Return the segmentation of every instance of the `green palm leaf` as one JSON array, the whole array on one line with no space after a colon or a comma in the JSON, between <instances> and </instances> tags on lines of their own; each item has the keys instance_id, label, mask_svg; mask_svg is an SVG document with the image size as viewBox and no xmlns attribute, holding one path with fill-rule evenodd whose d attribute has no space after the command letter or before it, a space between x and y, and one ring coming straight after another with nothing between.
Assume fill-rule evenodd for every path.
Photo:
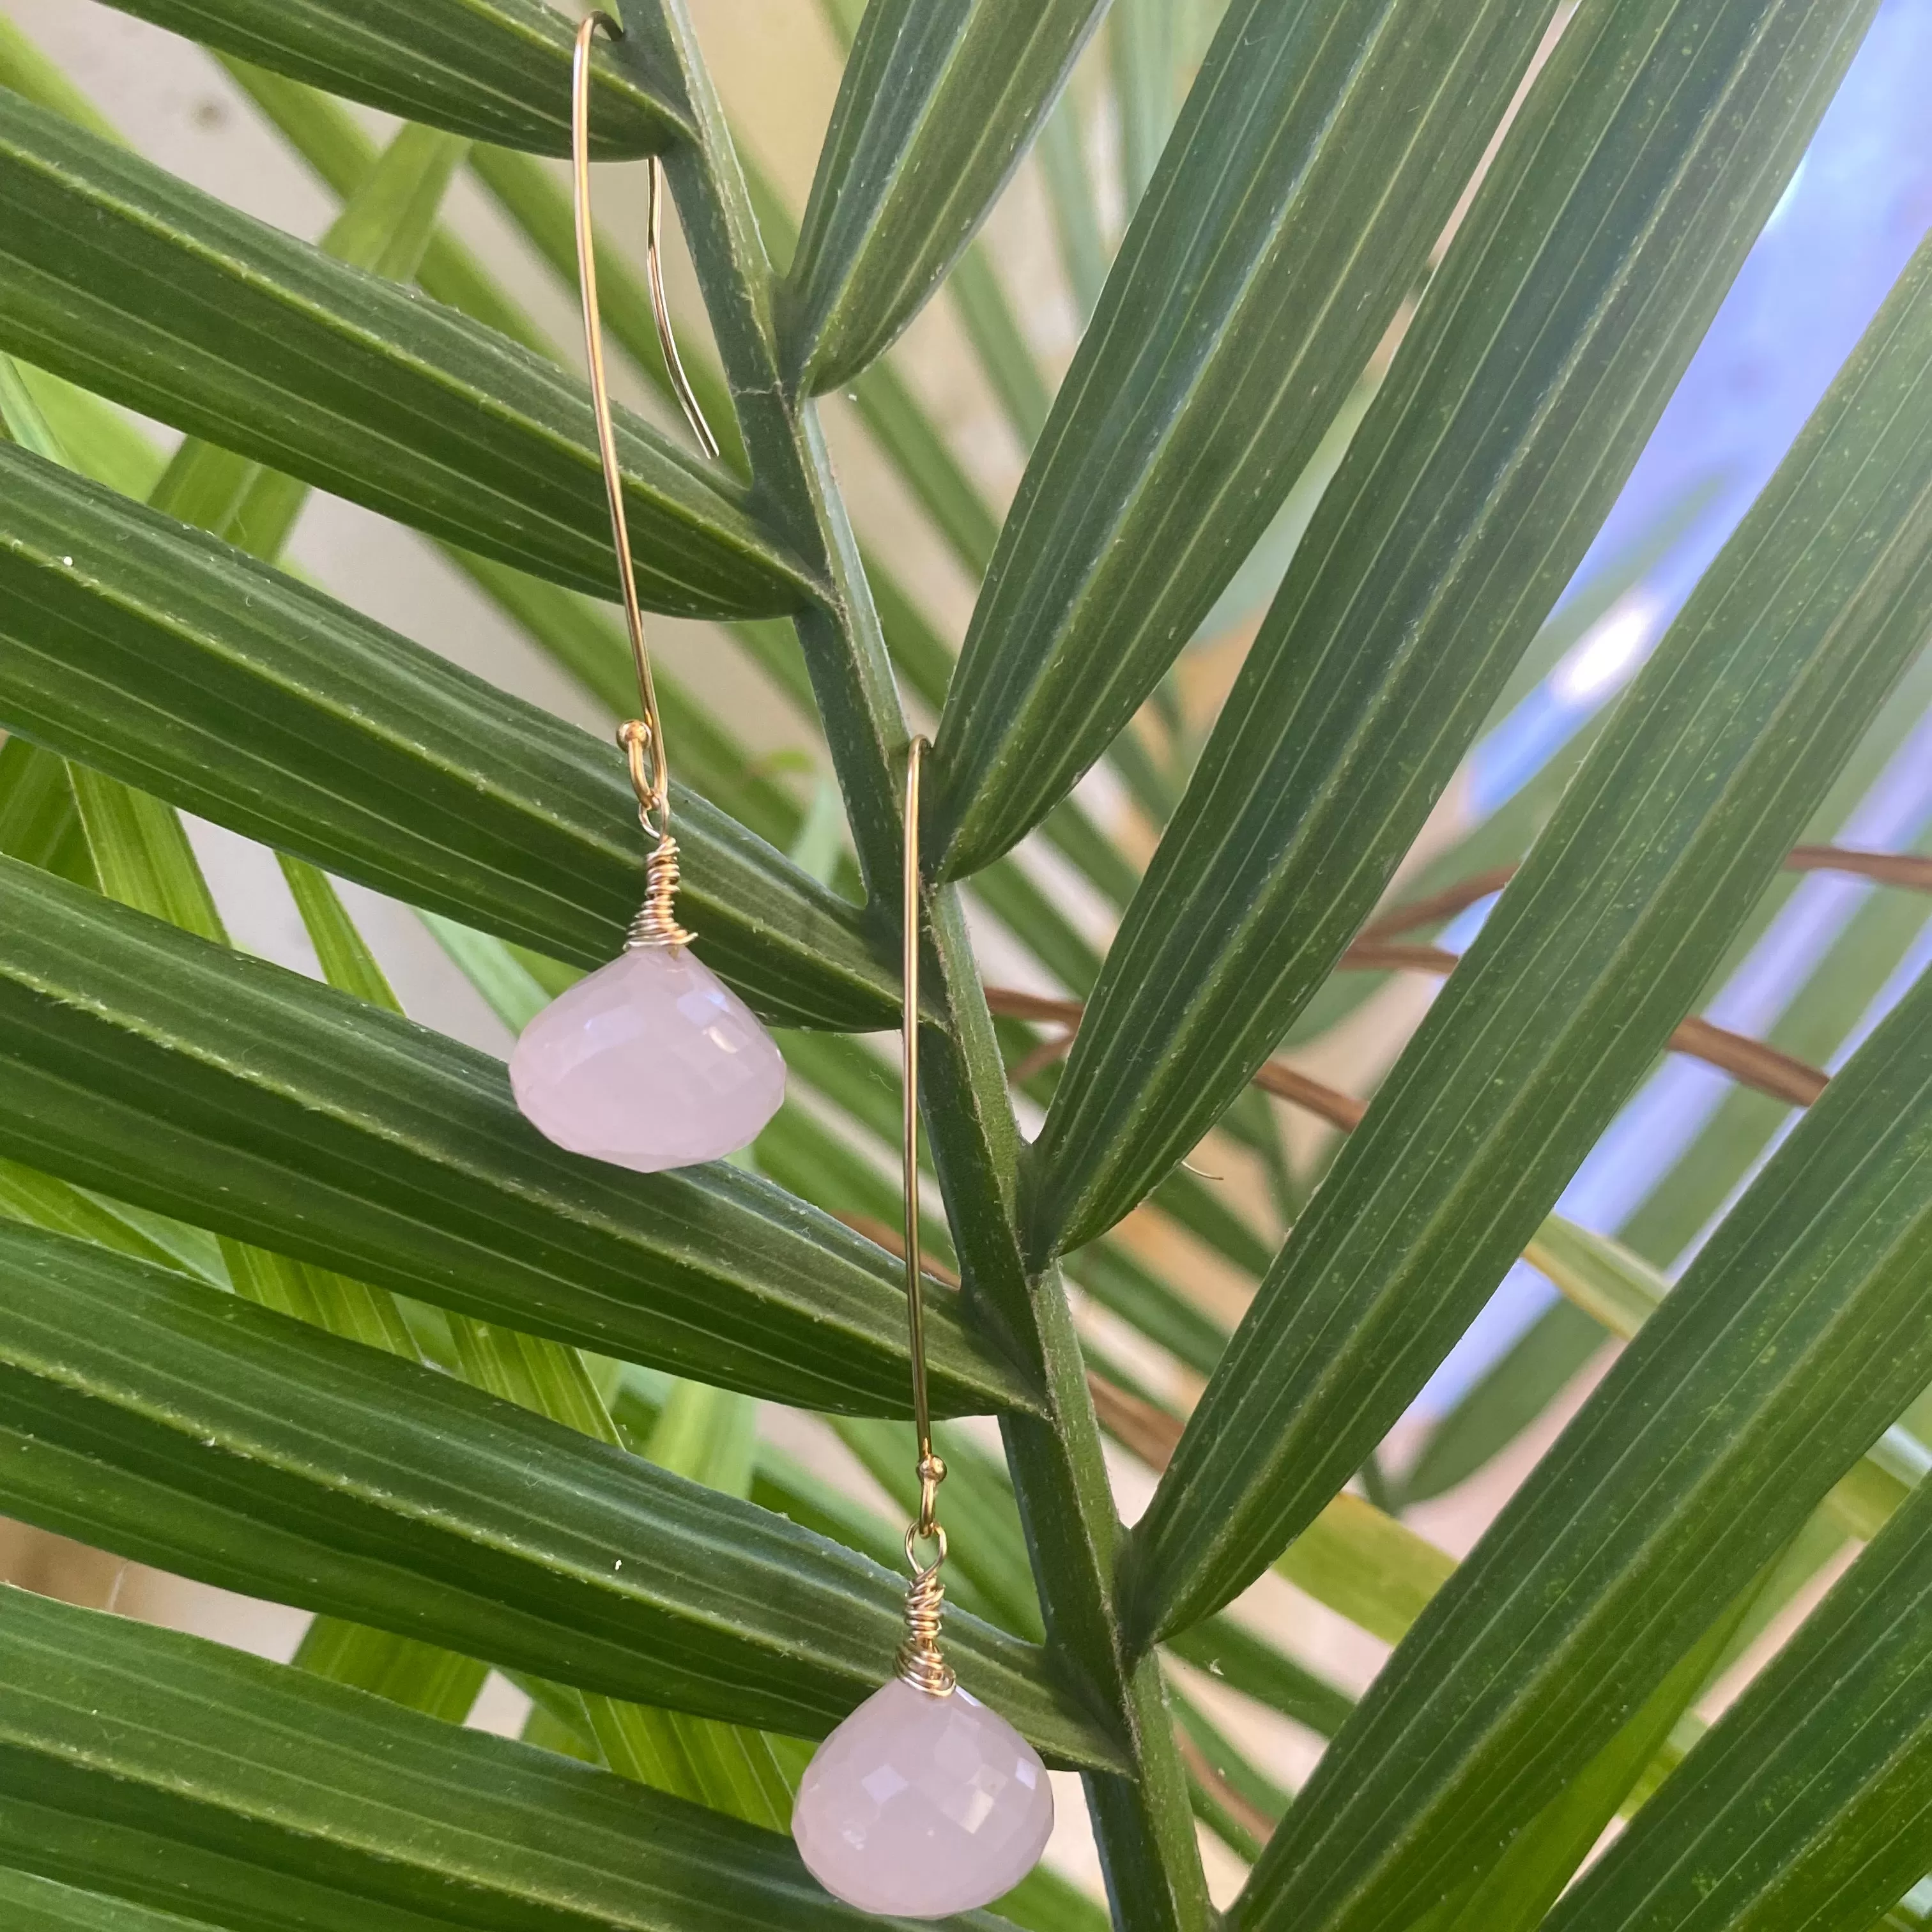
<instances>
[{"instance_id":1,"label":"green palm leaf","mask_svg":"<svg viewBox=\"0 0 1932 1932\"><path fill-rule=\"evenodd\" d=\"M790 272L796 358L808 392L823 392L848 380L873 361L904 326L970 238L1049 110L1072 62L1105 8L1106 0L983 0L935 8L903 0L870 5L848 62Z\"/></svg>"},{"instance_id":2,"label":"green palm leaf","mask_svg":"<svg viewBox=\"0 0 1932 1932\"><path fill-rule=\"evenodd\" d=\"M1550 1917L1551 1932L1670 1928L1708 1932L1750 1924L1870 1925L1923 1874L1928 1754L1932 1754L1932 1648L1927 1626L1932 1583L1932 1487L1916 1496L1839 1583L1790 1646L1700 1745L1607 1858Z\"/></svg>"},{"instance_id":3,"label":"green palm leaf","mask_svg":"<svg viewBox=\"0 0 1932 1932\"><path fill-rule=\"evenodd\" d=\"M0 1869L0 1899L20 1932L188 1932L196 1922L127 1900L93 1893L21 1871Z\"/></svg>"},{"instance_id":4,"label":"green palm leaf","mask_svg":"<svg viewBox=\"0 0 1932 1932\"><path fill-rule=\"evenodd\" d=\"M573 29L564 16L535 0L111 0L121 8L233 56L391 112L475 138L550 155L568 154L568 89ZM601 53L596 57L590 128L592 154L604 160L634 157L660 149L682 131L680 118L667 98L642 86Z\"/></svg>"},{"instance_id":5,"label":"green palm leaf","mask_svg":"<svg viewBox=\"0 0 1932 1932\"><path fill-rule=\"evenodd\" d=\"M1090 1239L1119 1218L1200 1138L1286 1034L1373 906L1602 520L1856 46L1868 5L1748 7L1710 22L1693 2L1583 8L1540 78L1302 546L1118 941L1037 1148L1030 1234L1036 1253Z\"/></svg>"},{"instance_id":6,"label":"green palm leaf","mask_svg":"<svg viewBox=\"0 0 1932 1932\"><path fill-rule=\"evenodd\" d=\"M1932 467L1916 413L1932 378L1932 249L1916 259L1796 446L1618 710L1535 847L1275 1264L1135 1539L1136 1616L1149 1636L1216 1608L1251 1578L1362 1461L1485 1300L1595 1137L1643 1076L1924 637L1918 602L1932 574Z\"/></svg>"},{"instance_id":7,"label":"green palm leaf","mask_svg":"<svg viewBox=\"0 0 1932 1932\"><path fill-rule=\"evenodd\" d=\"M65 754L344 874L568 960L596 965L614 955L641 893L644 851L619 752L490 688L331 599L232 550L23 454L0 446L6 508L1 514L0 716ZM772 1016L807 1024L878 1025L895 1011L890 980L870 955L851 909L704 801L682 794L678 823L689 875L688 908L706 957Z\"/></svg>"},{"instance_id":8,"label":"green palm leaf","mask_svg":"<svg viewBox=\"0 0 1932 1932\"><path fill-rule=\"evenodd\" d=\"M663 158L676 328L724 454L714 465L675 423L658 320L639 257L641 172L598 183L620 448L701 954L782 1029L789 1090L735 1164L634 1176L564 1154L516 1114L484 1046L620 944L641 886L634 800L608 734L634 704L580 355L567 175L573 16L539 0L118 0L84 44L102 102L0 21L0 1561L64 1588L62 1534L128 1573L134 1616L312 1612L291 1666L0 1592L0 1914L30 1932L707 1932L854 1927L782 1836L812 1738L890 1669L914 1496L897 1220L899 815L916 722L931 766L921 1203L933 1291L950 1644L965 1682L1079 1769L1108 1906L1042 1867L994 1910L954 1924L1080 1932L1868 1931L1922 1872L1928 982L1920 649L1932 572L1932 256L1922 255L1766 492L1620 704L1612 666L1738 479L1712 454L1659 488L1690 393L1622 488L1748 244L1766 268L1825 246L1846 115L1820 124L1874 0L827 0L743 32L731 10L613 0L594 44L592 151ZM1403 1416L1520 1254L1562 1292L1557 1309L1425 1438ZM1638 1174L1623 1149L1667 1105L1709 1102L1681 1058L1604 1133L1688 1012L1779 1095L1671 1120ZM194 172L212 182L254 142L244 193L316 246L191 188L148 158L158 105L195 102ZM1549 1210L1581 1177L1648 1197L1620 1225ZM1855 73L1898 91L1900 9ZM1714 1726L1696 1712L1802 1627ZM1807 1618L1811 1580L1861 1540L1851 1576ZM1795 840L1868 881L1780 870ZM1622 1351L1593 1396L1562 1387L1600 1345Z\"/></svg>"},{"instance_id":9,"label":"green palm leaf","mask_svg":"<svg viewBox=\"0 0 1932 1932\"><path fill-rule=\"evenodd\" d=\"M0 1224L0 1318L13 1436L0 1486L8 1511L208 1580L377 1624L590 1689L792 1732L821 1733L875 1685L897 1640L900 1585L868 1562L770 1515L384 1352L330 1338L189 1280L52 1235ZM1106 1736L1046 1679L1032 1647L962 1616L949 1628L961 1671L1058 1758L1106 1765L1115 1758Z\"/></svg>"},{"instance_id":10,"label":"green palm leaf","mask_svg":"<svg viewBox=\"0 0 1932 1932\"><path fill-rule=\"evenodd\" d=\"M1244 1926L1341 1928L1403 1922L1486 1864L1557 1781L1574 1774L1706 1630L1713 1614L1770 1562L1886 1424L1932 1378L1932 1341L1918 1314L1918 1290L1932 1238L1932 979L1904 1002L1806 1118L1560 1442L1439 1595L1340 1738L1252 1877Z\"/></svg>"},{"instance_id":11,"label":"green palm leaf","mask_svg":"<svg viewBox=\"0 0 1932 1932\"><path fill-rule=\"evenodd\" d=\"M315 1932L411 1932L428 1923L519 1924L542 1932L754 1932L778 1922L829 1932L874 1922L825 1898L784 1840L546 1752L460 1729L224 1648L8 1592L0 1600L0 1666L19 1691L0 1717L0 1858L137 1904L190 1901L195 1922L246 1932L296 1910Z\"/></svg>"},{"instance_id":12,"label":"green palm leaf","mask_svg":"<svg viewBox=\"0 0 1932 1932\"><path fill-rule=\"evenodd\" d=\"M1596 1756L1516 1835L1506 1852L1474 1888L1459 1888L1460 1907L1439 1922L1447 1932L1527 1932L1544 1922L1544 1916L1646 1772L1666 1749L1672 1730L1709 1680L1757 1593L1748 1588L1690 1649Z\"/></svg>"},{"instance_id":13,"label":"green palm leaf","mask_svg":"<svg viewBox=\"0 0 1932 1932\"><path fill-rule=\"evenodd\" d=\"M22 739L10 738L0 748L0 851L86 886L97 887L98 881L76 806L70 779L63 760Z\"/></svg>"},{"instance_id":14,"label":"green palm leaf","mask_svg":"<svg viewBox=\"0 0 1932 1932\"><path fill-rule=\"evenodd\" d=\"M1549 9L1530 0L1486 0L1456 17L1425 22L1377 0L1324 10L1240 0L1228 12L1183 113L1160 179L1142 206L1004 531L937 737L931 850L941 872L957 877L984 866L1040 820L1120 730L1208 611L1317 446L1415 278L1534 47Z\"/></svg>"},{"instance_id":15,"label":"green palm leaf","mask_svg":"<svg viewBox=\"0 0 1932 1932\"><path fill-rule=\"evenodd\" d=\"M903 1414L909 1403L896 1277L886 1255L782 1191L722 1164L652 1177L629 1176L551 1148L515 1112L500 1064L337 993L116 908L11 861L0 861L0 1004L10 1088L0 1146L53 1172L362 1279L492 1321L812 1406ZM1035 1402L1021 1375L980 1343L943 1305L934 1312L934 1402L956 1412Z\"/></svg>"},{"instance_id":16,"label":"green palm leaf","mask_svg":"<svg viewBox=\"0 0 1932 1932\"><path fill-rule=\"evenodd\" d=\"M608 593L613 569L584 388L517 344L254 222L19 98L0 93L0 188L12 212L0 252L0 345L122 402L434 534L581 589ZM812 591L812 580L748 516L738 488L632 418L619 428L641 595L650 605L696 614L755 614L794 609Z\"/></svg>"}]
</instances>

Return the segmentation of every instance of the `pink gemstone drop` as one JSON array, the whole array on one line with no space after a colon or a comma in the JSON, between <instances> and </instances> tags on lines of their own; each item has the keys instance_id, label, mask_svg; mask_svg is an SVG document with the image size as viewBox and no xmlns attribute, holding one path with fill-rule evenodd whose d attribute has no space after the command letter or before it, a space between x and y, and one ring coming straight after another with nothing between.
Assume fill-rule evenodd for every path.
<instances>
[{"instance_id":1,"label":"pink gemstone drop","mask_svg":"<svg viewBox=\"0 0 1932 1932\"><path fill-rule=\"evenodd\" d=\"M934 1918L987 1904L1010 1891L1036 1863L1052 1832L1054 1812L1050 1781L1038 1755L1008 1723L962 1689L938 1697L894 1678L862 1704L821 1744L802 1780L792 1818L792 1833L806 1864L826 1889L847 1903L874 1913Z\"/></svg>"},{"instance_id":2,"label":"pink gemstone drop","mask_svg":"<svg viewBox=\"0 0 1932 1932\"><path fill-rule=\"evenodd\" d=\"M531 1021L517 1041L508 1067L518 1107L544 1136L572 1151L649 1173L712 1160L747 1146L775 1113L784 1096L786 1067L776 1046L751 1011L700 962L681 946L633 949L568 989Z\"/></svg>"}]
</instances>

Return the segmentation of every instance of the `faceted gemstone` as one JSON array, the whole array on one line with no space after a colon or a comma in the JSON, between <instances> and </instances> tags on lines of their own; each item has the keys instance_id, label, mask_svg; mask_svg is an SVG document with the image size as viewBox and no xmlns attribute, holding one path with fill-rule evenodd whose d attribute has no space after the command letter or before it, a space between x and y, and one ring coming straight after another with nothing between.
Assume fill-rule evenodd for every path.
<instances>
[{"instance_id":1,"label":"faceted gemstone","mask_svg":"<svg viewBox=\"0 0 1932 1932\"><path fill-rule=\"evenodd\" d=\"M1046 1845L1054 1820L1051 1785L1040 1757L1010 1724L961 1688L938 1697L895 1678L866 1701L830 1735L814 1757L800 1785L792 1820L792 1833L806 1865L828 1891L848 1903L872 1912L931 1918L980 1906L1002 1896L1034 1867Z\"/></svg>"},{"instance_id":2,"label":"faceted gemstone","mask_svg":"<svg viewBox=\"0 0 1932 1932\"><path fill-rule=\"evenodd\" d=\"M526 1026L510 1058L510 1079L520 1111L546 1136L572 1150L640 1172L656 1172L712 1160L746 1146L777 1110L784 1095L786 1068L776 1045L747 1006L683 947L644 947L628 951L566 991Z\"/></svg>"}]
</instances>

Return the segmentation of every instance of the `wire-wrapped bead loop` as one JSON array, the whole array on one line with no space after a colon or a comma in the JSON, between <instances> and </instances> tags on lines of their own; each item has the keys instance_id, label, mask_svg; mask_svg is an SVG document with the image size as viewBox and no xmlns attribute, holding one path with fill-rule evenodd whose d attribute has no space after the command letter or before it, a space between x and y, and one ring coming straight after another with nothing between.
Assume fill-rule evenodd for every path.
<instances>
[{"instance_id":1,"label":"wire-wrapped bead loop","mask_svg":"<svg viewBox=\"0 0 1932 1932\"><path fill-rule=\"evenodd\" d=\"M941 1654L938 1642L944 1611L944 1591L940 1574L947 1552L944 1529L935 1525L930 1535L937 1552L931 1564L921 1566L914 1552L920 1535L917 1525L908 1528L905 1538L906 1554L914 1574L904 1604L906 1633L896 1654L896 1670L899 1680L933 1696L948 1696L956 1687L956 1676Z\"/></svg>"},{"instance_id":2,"label":"wire-wrapped bead loop","mask_svg":"<svg viewBox=\"0 0 1932 1932\"><path fill-rule=\"evenodd\" d=\"M668 777L662 755L656 753L650 727L645 721L632 718L619 725L616 737L626 754L633 788L638 798L640 824L654 844L646 861L646 896L628 931L624 950L689 944L694 936L676 918L676 898L680 880L680 848L668 828Z\"/></svg>"},{"instance_id":3,"label":"wire-wrapped bead loop","mask_svg":"<svg viewBox=\"0 0 1932 1932\"><path fill-rule=\"evenodd\" d=\"M679 848L676 839L667 833L662 837L646 860L646 896L628 930L623 950L628 951L652 947L680 946L689 944L694 935L680 924L675 916L675 900L680 880Z\"/></svg>"}]
</instances>

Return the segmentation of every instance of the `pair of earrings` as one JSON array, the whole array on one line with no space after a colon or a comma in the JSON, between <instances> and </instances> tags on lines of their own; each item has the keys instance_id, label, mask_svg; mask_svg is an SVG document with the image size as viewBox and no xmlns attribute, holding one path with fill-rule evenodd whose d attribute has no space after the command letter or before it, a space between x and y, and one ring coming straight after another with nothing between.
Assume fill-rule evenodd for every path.
<instances>
[{"instance_id":1,"label":"pair of earrings","mask_svg":"<svg viewBox=\"0 0 1932 1932\"><path fill-rule=\"evenodd\" d=\"M1039 1756L1012 1726L958 1687L938 1647L946 1538L936 1509L946 1466L932 1450L925 1358L917 1186L917 1006L922 908L917 854L923 740L914 740L908 756L903 873L903 1168L906 1293L921 1502L904 1544L913 1575L894 1676L830 1734L808 1766L794 1810L792 1833L807 1868L834 1896L872 1913L934 1918L989 1904L1016 1885L1039 1859L1054 1823L1052 1790ZM670 830L669 766L634 583L604 369L590 217L587 144L590 49L596 30L622 31L596 13L578 28L573 71L572 126L576 235L591 390L626 622L644 714L619 728L650 849L644 899L619 958L576 984L529 1024L512 1055L510 1076L519 1107L541 1132L572 1150L645 1172L710 1161L748 1145L782 1102L786 1070L776 1046L748 1008L686 950L692 936L677 923L678 848ZM707 456L718 448L686 380L669 322L660 264L662 173L655 158L650 165L646 262L660 340L681 406Z\"/></svg>"}]
</instances>

